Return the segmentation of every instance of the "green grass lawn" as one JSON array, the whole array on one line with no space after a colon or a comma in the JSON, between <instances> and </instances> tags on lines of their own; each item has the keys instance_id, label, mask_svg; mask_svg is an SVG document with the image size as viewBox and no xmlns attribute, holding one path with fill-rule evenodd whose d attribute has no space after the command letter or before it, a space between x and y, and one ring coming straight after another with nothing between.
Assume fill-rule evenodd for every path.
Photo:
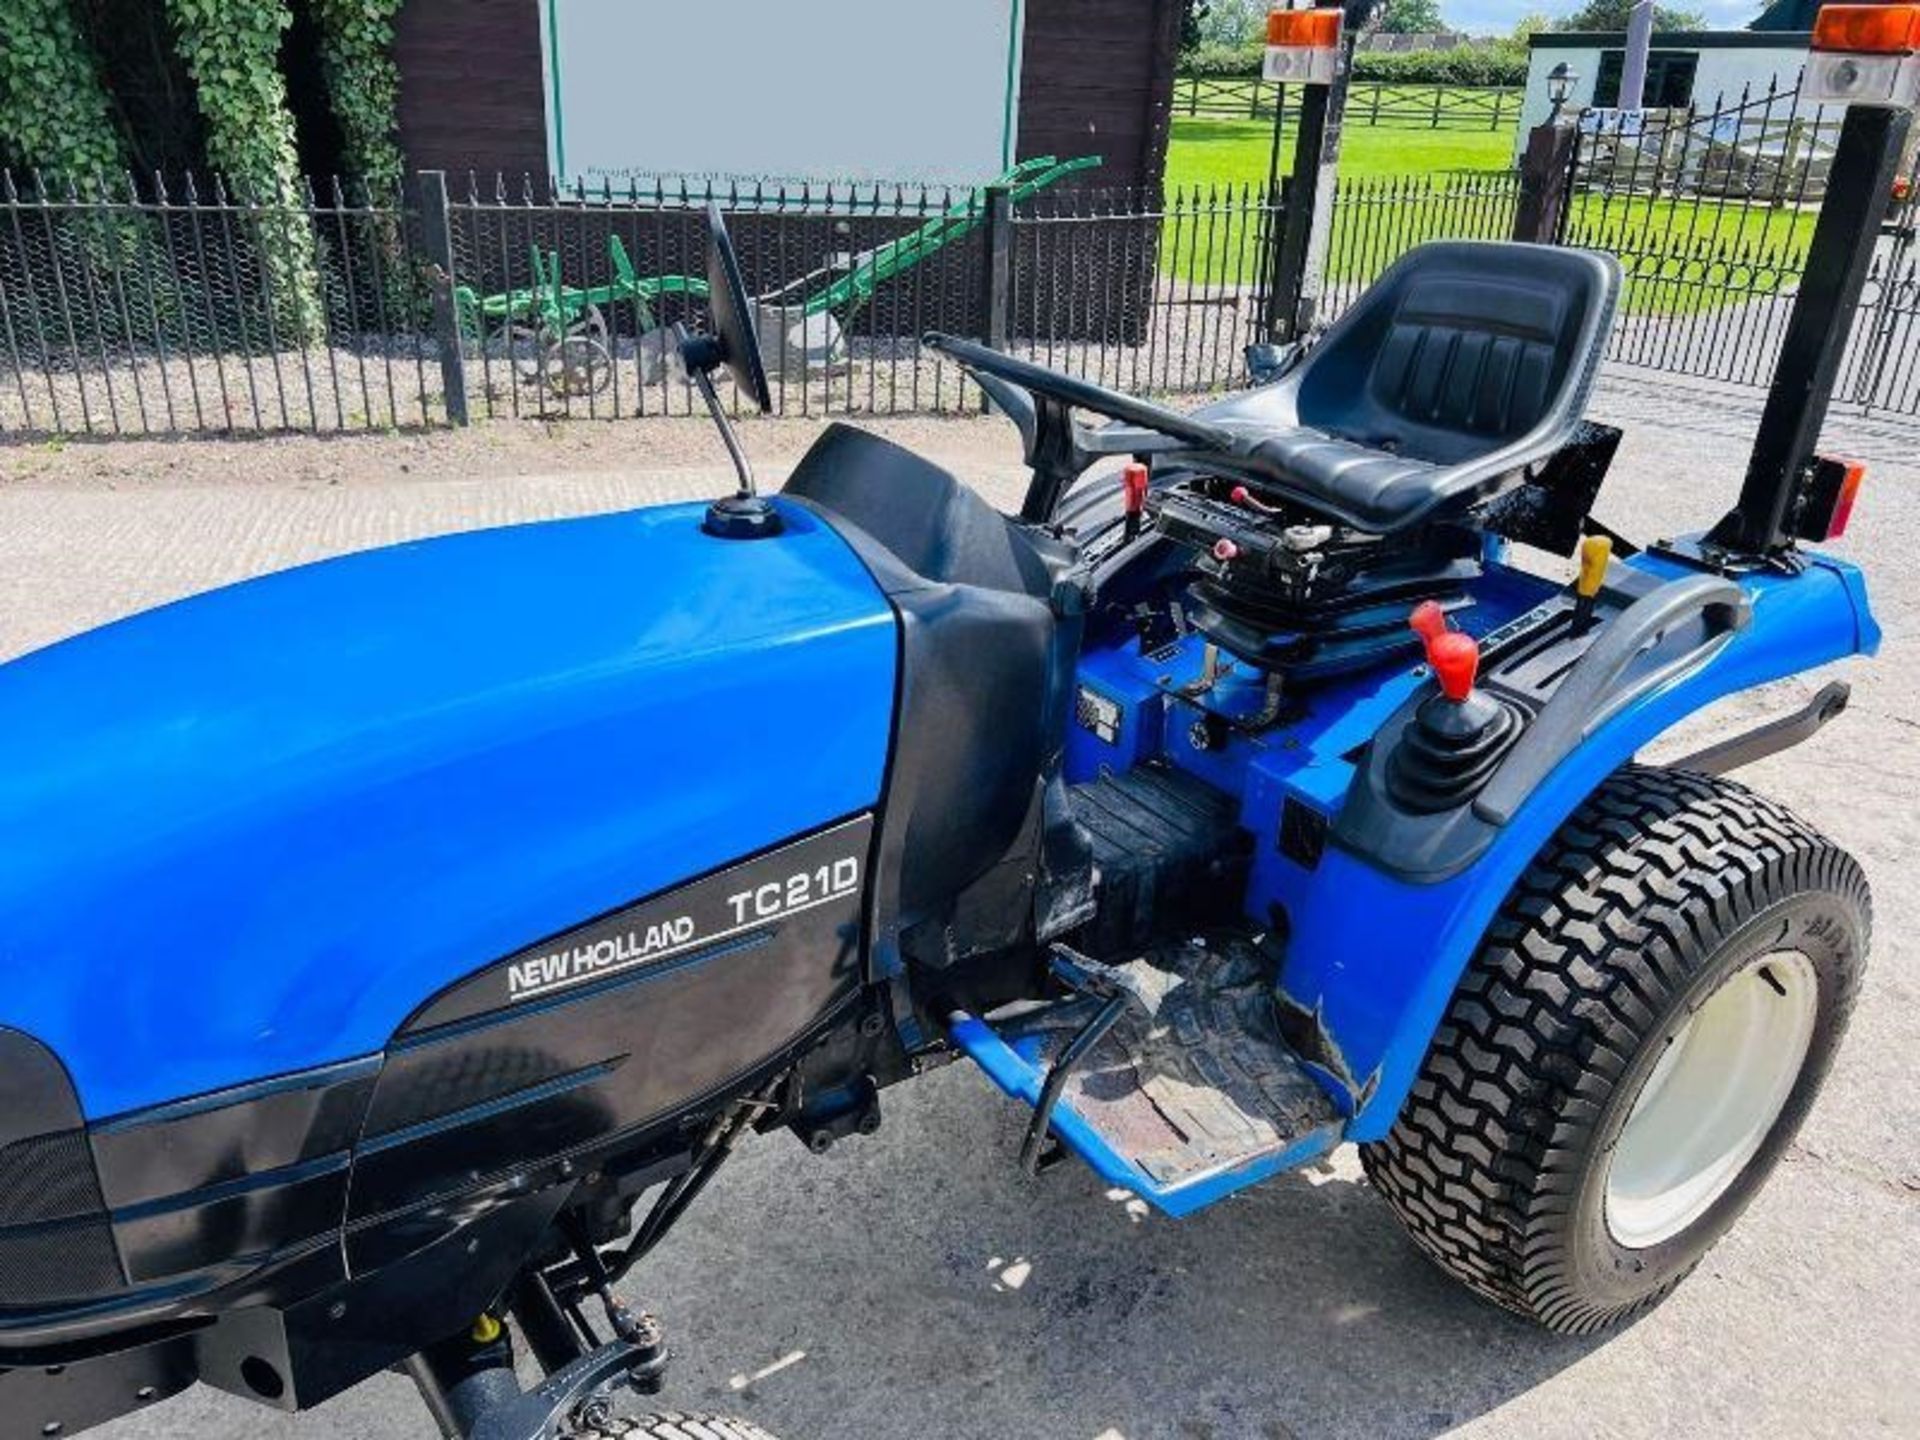
<instances>
[{"instance_id":1,"label":"green grass lawn","mask_svg":"<svg viewBox=\"0 0 1920 1440\"><path fill-rule=\"evenodd\" d=\"M1343 134L1340 173L1343 187L1336 204L1327 275L1333 283L1371 280L1395 256L1414 244L1436 238L1505 238L1513 200L1502 184L1512 165L1512 133L1350 126ZM1573 240L1620 253L1631 277L1623 303L1631 315L1686 315L1776 293L1797 278L1814 222L1812 211L1706 200L1581 195L1575 198L1570 230ZM1209 192L1265 184L1272 140L1269 122L1176 117L1167 162L1168 193L1195 207L1163 229L1161 273L1202 286L1248 284L1257 271L1262 237L1250 213L1204 201ZM1292 152L1283 144L1283 170Z\"/></svg>"},{"instance_id":2,"label":"green grass lawn","mask_svg":"<svg viewBox=\"0 0 1920 1440\"><path fill-rule=\"evenodd\" d=\"M1458 170L1503 171L1512 165L1512 132L1434 130L1349 126L1343 132L1341 176L1416 175ZM1175 117L1172 124L1167 166L1168 189L1198 186L1263 183L1267 177L1272 140L1270 122ZM1290 168L1292 140L1290 132L1282 145L1282 169Z\"/></svg>"}]
</instances>

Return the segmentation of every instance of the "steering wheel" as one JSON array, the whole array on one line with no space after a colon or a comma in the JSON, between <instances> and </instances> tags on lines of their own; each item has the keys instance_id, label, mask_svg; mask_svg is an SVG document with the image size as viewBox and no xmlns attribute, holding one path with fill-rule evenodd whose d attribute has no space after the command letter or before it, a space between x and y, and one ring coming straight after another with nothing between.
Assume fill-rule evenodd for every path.
<instances>
[{"instance_id":1,"label":"steering wheel","mask_svg":"<svg viewBox=\"0 0 1920 1440\"><path fill-rule=\"evenodd\" d=\"M1237 438L1234 431L1016 357L975 342L936 332L925 335L924 343L961 365L1020 429L1033 477L1020 517L1033 524L1046 524L1067 489L1089 465L1106 456L1184 449L1234 452ZM1074 424L1071 413L1077 409L1103 416L1119 424L1090 432Z\"/></svg>"}]
</instances>

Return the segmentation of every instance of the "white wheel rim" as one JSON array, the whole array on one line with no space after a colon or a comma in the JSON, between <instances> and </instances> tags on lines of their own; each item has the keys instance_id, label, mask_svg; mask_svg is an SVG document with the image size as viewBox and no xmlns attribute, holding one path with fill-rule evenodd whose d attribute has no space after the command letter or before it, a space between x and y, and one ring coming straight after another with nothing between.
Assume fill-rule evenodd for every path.
<instances>
[{"instance_id":1,"label":"white wheel rim","mask_svg":"<svg viewBox=\"0 0 1920 1440\"><path fill-rule=\"evenodd\" d=\"M1660 1244L1689 1228L1727 1191L1765 1141L1790 1096L1808 1053L1817 1014L1818 982L1811 960L1799 952L1781 950L1759 957L1725 979L1677 1033L1639 1091L1614 1151L1607 1177L1605 1212L1610 1235L1622 1247L1640 1249Z\"/></svg>"}]
</instances>

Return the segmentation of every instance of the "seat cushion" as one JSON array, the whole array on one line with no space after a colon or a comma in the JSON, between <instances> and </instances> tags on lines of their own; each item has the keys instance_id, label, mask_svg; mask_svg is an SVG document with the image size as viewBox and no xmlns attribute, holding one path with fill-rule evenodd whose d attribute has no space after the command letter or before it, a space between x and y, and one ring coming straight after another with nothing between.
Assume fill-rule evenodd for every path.
<instances>
[{"instance_id":1,"label":"seat cushion","mask_svg":"<svg viewBox=\"0 0 1920 1440\"><path fill-rule=\"evenodd\" d=\"M1394 513L1405 495L1423 495L1438 466L1428 461L1410 458L1303 426L1279 432L1259 443L1258 453L1278 466L1299 485L1319 493L1339 495L1347 508L1370 514Z\"/></svg>"}]
</instances>

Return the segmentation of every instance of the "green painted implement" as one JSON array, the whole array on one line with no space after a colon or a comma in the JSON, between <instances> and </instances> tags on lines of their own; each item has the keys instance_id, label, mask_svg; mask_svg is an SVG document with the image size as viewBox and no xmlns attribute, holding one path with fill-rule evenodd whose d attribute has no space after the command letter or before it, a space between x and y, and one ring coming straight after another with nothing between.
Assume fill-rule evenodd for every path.
<instances>
[{"instance_id":1,"label":"green painted implement","mask_svg":"<svg viewBox=\"0 0 1920 1440\"><path fill-rule=\"evenodd\" d=\"M476 344L503 338L524 382L564 394L586 394L610 383L613 362L607 310L618 304L633 304L640 335L656 330L655 307L664 296L707 297L706 280L684 275L640 276L618 235L607 237L612 280L589 288L563 284L558 251L530 246L531 286L482 296L468 286L455 286L456 311L463 336ZM858 254L840 256L756 300L768 369L803 378L809 369L831 363L841 351L843 326L888 282L975 230L985 221L985 188L1004 187L1015 205L1073 174L1100 166L1098 155L1061 161L1049 156L1026 160L901 236ZM651 378L667 347L642 346L643 380Z\"/></svg>"}]
</instances>

